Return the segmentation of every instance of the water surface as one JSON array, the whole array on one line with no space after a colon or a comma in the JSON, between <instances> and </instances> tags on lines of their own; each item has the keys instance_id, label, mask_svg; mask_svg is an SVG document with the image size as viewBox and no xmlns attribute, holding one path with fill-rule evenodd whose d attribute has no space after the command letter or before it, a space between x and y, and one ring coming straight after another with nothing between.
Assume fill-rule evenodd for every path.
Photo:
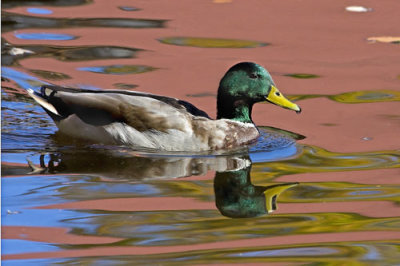
<instances>
[{"instance_id":1,"label":"water surface","mask_svg":"<svg viewBox=\"0 0 400 266\"><path fill-rule=\"evenodd\" d=\"M400 185L399 181L400 141L399 91L398 46L387 43L368 43L367 37L397 32L395 1L371 2L372 11L365 14L348 13L338 1L287 2L243 1L184 1L178 6L170 2L141 2L131 6L122 1L2 1L2 260L5 265L96 264L265 264L315 263L391 265L399 262L400 226ZM258 104L253 111L253 118L263 134L255 144L237 150L191 154L180 152L172 153L84 143L61 136L47 114L27 96L26 88L39 89L42 84L53 84L92 89L131 89L176 97L191 102L211 115L215 115L215 96L219 80L228 68L239 61L254 61L267 67L281 91L303 108L301 116L268 104Z\"/></svg>"}]
</instances>

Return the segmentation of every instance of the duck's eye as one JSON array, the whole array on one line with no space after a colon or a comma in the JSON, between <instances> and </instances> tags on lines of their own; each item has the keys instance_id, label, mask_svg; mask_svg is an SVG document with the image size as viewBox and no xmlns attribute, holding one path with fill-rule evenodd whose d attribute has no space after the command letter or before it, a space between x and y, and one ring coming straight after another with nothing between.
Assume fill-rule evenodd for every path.
<instances>
[{"instance_id":1,"label":"duck's eye","mask_svg":"<svg viewBox=\"0 0 400 266\"><path fill-rule=\"evenodd\" d=\"M253 73L252 74L251 73L249 77L252 79L254 79L258 78L258 75Z\"/></svg>"},{"instance_id":2,"label":"duck's eye","mask_svg":"<svg viewBox=\"0 0 400 266\"><path fill-rule=\"evenodd\" d=\"M275 95L279 97L281 95L280 92L276 91L278 92L275 92Z\"/></svg>"}]
</instances>

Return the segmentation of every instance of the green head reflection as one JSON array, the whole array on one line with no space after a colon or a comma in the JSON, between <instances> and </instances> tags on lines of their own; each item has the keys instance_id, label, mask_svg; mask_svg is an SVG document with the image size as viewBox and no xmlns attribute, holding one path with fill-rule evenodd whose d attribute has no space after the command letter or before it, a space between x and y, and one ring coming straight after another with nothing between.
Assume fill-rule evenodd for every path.
<instances>
[{"instance_id":1,"label":"green head reflection","mask_svg":"<svg viewBox=\"0 0 400 266\"><path fill-rule=\"evenodd\" d=\"M294 186L298 185L298 183L291 183L279 184L268 186L256 186L251 183L250 173L251 165L239 170L233 171L217 172L214 181L214 188L216 199L216 206L222 215L233 218L245 218L254 217L270 213L277 209L277 199L280 193Z\"/></svg>"}]
</instances>

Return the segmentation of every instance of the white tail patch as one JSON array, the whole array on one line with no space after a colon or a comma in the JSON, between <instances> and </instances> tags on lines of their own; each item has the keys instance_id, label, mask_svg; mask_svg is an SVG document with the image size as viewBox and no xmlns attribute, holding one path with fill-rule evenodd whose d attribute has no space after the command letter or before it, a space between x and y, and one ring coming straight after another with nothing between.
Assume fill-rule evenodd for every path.
<instances>
[{"instance_id":1,"label":"white tail patch","mask_svg":"<svg viewBox=\"0 0 400 266\"><path fill-rule=\"evenodd\" d=\"M54 106L41 97L36 95L33 90L29 88L30 89L27 89L28 94L39 104L44 108L52 113L60 116L60 115L54 107Z\"/></svg>"}]
</instances>

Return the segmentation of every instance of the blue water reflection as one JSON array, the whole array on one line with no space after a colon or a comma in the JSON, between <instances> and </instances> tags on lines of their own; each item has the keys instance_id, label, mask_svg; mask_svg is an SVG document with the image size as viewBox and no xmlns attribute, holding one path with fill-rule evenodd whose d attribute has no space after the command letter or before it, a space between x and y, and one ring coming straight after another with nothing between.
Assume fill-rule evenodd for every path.
<instances>
[{"instance_id":1,"label":"blue water reflection","mask_svg":"<svg viewBox=\"0 0 400 266\"><path fill-rule=\"evenodd\" d=\"M287 146L281 149L280 149L268 151L250 152L250 158L253 163L264 162L275 161L287 159L292 157L300 153L302 149L301 150L301 146L294 144Z\"/></svg>"},{"instance_id":2,"label":"blue water reflection","mask_svg":"<svg viewBox=\"0 0 400 266\"><path fill-rule=\"evenodd\" d=\"M36 8L30 7L32 8L27 8L27 11L30 13L41 15L48 15L53 13L53 11L48 9L42 8Z\"/></svg>"},{"instance_id":3,"label":"blue water reflection","mask_svg":"<svg viewBox=\"0 0 400 266\"><path fill-rule=\"evenodd\" d=\"M17 38L27 40L55 40L59 41L68 40L73 40L79 38L76 36L65 34L49 33L41 32L39 33L16 33L14 34Z\"/></svg>"},{"instance_id":4,"label":"blue water reflection","mask_svg":"<svg viewBox=\"0 0 400 266\"><path fill-rule=\"evenodd\" d=\"M10 254L26 253L27 251L32 252L55 251L60 249L58 247L47 243L38 242L25 240L13 239L2 239L1 242L1 252L3 255Z\"/></svg>"},{"instance_id":5,"label":"blue water reflection","mask_svg":"<svg viewBox=\"0 0 400 266\"><path fill-rule=\"evenodd\" d=\"M21 88L28 89L28 88L37 89L41 87L41 86L45 84L50 84L48 83L43 81L33 76L27 74L21 71L19 71L9 67L1 67L1 73L2 77L9 79L18 84Z\"/></svg>"}]
</instances>

